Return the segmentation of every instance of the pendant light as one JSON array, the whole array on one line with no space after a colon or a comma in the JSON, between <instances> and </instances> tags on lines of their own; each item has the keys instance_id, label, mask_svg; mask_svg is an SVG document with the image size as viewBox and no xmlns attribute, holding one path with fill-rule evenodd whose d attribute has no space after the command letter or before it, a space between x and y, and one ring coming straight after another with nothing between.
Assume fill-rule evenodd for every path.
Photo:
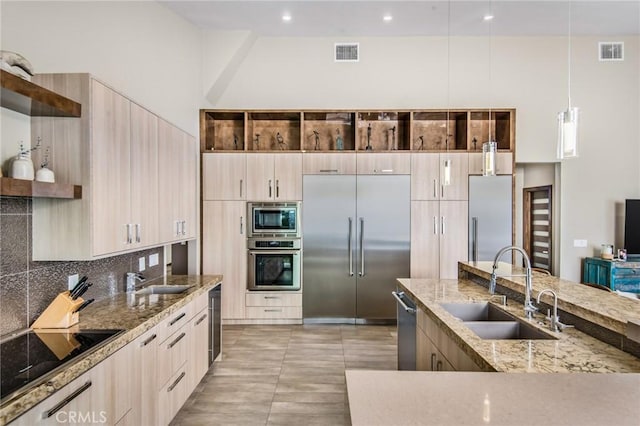
<instances>
[{"instance_id":1,"label":"pendant light","mask_svg":"<svg viewBox=\"0 0 640 426\"><path fill-rule=\"evenodd\" d=\"M558 136L557 155L558 159L572 158L577 157L577 143L578 121L579 111L577 107L571 107L571 31L572 1L569 2L568 37L568 108L558 114Z\"/></svg>"},{"instance_id":2,"label":"pendant light","mask_svg":"<svg viewBox=\"0 0 640 426\"><path fill-rule=\"evenodd\" d=\"M489 104L488 125L489 129L488 141L483 143L482 148L482 176L496 176L496 169L495 165L496 161L497 142L493 140L492 133L492 117L491 100ZM493 19L485 19L489 24L490 28L489 41L489 95L491 98L492 82L492 74L491 69L492 65L491 61L492 57L492 25ZM492 4L491 2L489 3L490 9L489 16L493 17Z\"/></svg>"},{"instance_id":3,"label":"pendant light","mask_svg":"<svg viewBox=\"0 0 640 426\"><path fill-rule=\"evenodd\" d=\"M448 5L448 15L447 38L447 104L446 127L446 135L445 142L446 152L445 159L443 163L443 175L441 180L443 185L447 186L451 184L451 160L448 155L449 149L449 142L450 132L449 134L450 112L449 110L450 106L450 24L451 26L450 13L451 6L449 0Z\"/></svg>"}]
</instances>

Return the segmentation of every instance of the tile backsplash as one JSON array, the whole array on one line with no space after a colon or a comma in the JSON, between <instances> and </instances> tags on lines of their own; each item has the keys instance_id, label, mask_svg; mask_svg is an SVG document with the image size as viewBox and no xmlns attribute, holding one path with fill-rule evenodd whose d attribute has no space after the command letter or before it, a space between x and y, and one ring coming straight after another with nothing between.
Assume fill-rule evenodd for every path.
<instances>
[{"instance_id":1,"label":"tile backsplash","mask_svg":"<svg viewBox=\"0 0 640 426\"><path fill-rule=\"evenodd\" d=\"M93 284L84 297L99 300L124 291L126 272L138 271L138 258L145 256L146 269L142 273L148 280L164 275L164 253L163 246L93 261L54 262L50 261L43 262L31 261L32 223L32 215L31 199L25 198L0 197L0 336L29 327L55 297L59 293L67 289L68 276L73 274L86 275ZM148 266L149 254L159 254L159 264L152 267Z\"/></svg>"}]
</instances>

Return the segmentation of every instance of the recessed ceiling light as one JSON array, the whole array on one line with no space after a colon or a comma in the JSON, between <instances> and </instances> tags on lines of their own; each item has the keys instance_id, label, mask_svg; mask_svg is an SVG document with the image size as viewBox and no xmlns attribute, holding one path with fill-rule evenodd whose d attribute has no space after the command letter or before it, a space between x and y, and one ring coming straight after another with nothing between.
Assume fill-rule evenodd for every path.
<instances>
[{"instance_id":1,"label":"recessed ceiling light","mask_svg":"<svg viewBox=\"0 0 640 426\"><path fill-rule=\"evenodd\" d=\"M485 14L483 18L484 20L485 21L490 21L494 19L494 15L490 14L486 14L486 16Z\"/></svg>"},{"instance_id":2,"label":"recessed ceiling light","mask_svg":"<svg viewBox=\"0 0 640 426\"><path fill-rule=\"evenodd\" d=\"M283 21L288 22L292 20L292 16L288 13L284 13L286 14L283 14L282 19Z\"/></svg>"},{"instance_id":3,"label":"recessed ceiling light","mask_svg":"<svg viewBox=\"0 0 640 426\"><path fill-rule=\"evenodd\" d=\"M388 22L392 21L393 18L392 15L388 14L383 16L383 20L386 22Z\"/></svg>"}]
</instances>

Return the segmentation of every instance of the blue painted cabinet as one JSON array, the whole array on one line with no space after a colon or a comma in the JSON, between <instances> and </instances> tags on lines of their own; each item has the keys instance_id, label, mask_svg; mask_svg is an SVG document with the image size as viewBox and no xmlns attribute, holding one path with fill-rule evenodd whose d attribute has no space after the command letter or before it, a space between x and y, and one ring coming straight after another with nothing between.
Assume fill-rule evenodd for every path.
<instances>
[{"instance_id":1,"label":"blue painted cabinet","mask_svg":"<svg viewBox=\"0 0 640 426\"><path fill-rule=\"evenodd\" d=\"M583 279L585 283L591 283L604 286L614 290L629 292L640 293L640 261L627 262L607 260L599 258L590 257L584 259Z\"/></svg>"}]
</instances>

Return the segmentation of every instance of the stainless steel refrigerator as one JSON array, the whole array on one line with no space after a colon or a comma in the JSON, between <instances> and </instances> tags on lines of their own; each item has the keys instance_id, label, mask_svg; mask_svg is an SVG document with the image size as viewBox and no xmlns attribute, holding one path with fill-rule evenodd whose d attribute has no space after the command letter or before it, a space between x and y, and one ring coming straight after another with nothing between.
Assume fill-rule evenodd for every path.
<instances>
[{"instance_id":1,"label":"stainless steel refrigerator","mask_svg":"<svg viewBox=\"0 0 640 426\"><path fill-rule=\"evenodd\" d=\"M469 176L469 261L493 261L496 254L503 247L512 245L512 176ZM501 260L507 262L511 262L511 254L507 253Z\"/></svg>"},{"instance_id":2,"label":"stainless steel refrigerator","mask_svg":"<svg viewBox=\"0 0 640 426\"><path fill-rule=\"evenodd\" d=\"M383 176L378 175L356 176L351 175L329 176L306 175L303 179L303 195L302 216L304 252L303 259L303 316L306 322L345 322L350 323L387 322L396 318L396 303L391 293L396 288L396 278L410 276L410 177L405 175Z\"/></svg>"}]
</instances>

